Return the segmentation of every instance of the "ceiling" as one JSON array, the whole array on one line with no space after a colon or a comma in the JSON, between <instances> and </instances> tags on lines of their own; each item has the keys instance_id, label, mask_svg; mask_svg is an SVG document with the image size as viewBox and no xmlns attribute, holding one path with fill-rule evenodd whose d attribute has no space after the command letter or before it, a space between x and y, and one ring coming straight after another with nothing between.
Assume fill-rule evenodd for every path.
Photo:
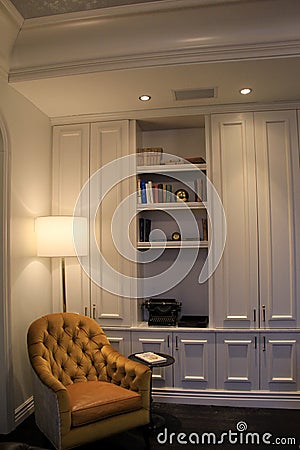
<instances>
[{"instance_id":1,"label":"ceiling","mask_svg":"<svg viewBox=\"0 0 300 450\"><path fill-rule=\"evenodd\" d=\"M83 11L87 11L96 9L137 4L152 2L158 2L164 0L11 0L11 2L23 17L25 19L61 14Z\"/></svg>"},{"instance_id":2,"label":"ceiling","mask_svg":"<svg viewBox=\"0 0 300 450\"><path fill-rule=\"evenodd\" d=\"M292 101L300 99L300 58L278 58L263 60L192 64L151 68L119 70L34 80L21 81L13 84L20 92L50 117L56 117L68 115L93 114L100 112L111 114L115 112L170 108L180 109L188 106L225 105L249 102L254 103L265 103L277 101ZM181 100L175 100L174 90L179 89L203 88L216 87L216 97L207 99ZM246 97L240 94L239 89L249 85L254 91ZM151 100L147 102L142 102L137 98L144 93L151 95Z\"/></svg>"},{"instance_id":3,"label":"ceiling","mask_svg":"<svg viewBox=\"0 0 300 450\"><path fill-rule=\"evenodd\" d=\"M155 111L154 118L160 110L176 111L177 116L184 116L186 107L209 108L221 105L252 104L293 101L300 101L300 56L296 56L237 60L228 61L176 64L139 68L112 70L11 82L13 87L33 103L50 118L70 116L101 114L113 117L123 112L129 117L146 117L145 113ZM100 8L150 2L147 0L11 0L24 18L31 18ZM215 97L202 99L176 100L174 90L202 89L203 88L215 88ZM238 91L243 87L250 87L254 90L247 96L242 96ZM141 102L137 97L145 93L151 96L150 102Z\"/></svg>"}]
</instances>

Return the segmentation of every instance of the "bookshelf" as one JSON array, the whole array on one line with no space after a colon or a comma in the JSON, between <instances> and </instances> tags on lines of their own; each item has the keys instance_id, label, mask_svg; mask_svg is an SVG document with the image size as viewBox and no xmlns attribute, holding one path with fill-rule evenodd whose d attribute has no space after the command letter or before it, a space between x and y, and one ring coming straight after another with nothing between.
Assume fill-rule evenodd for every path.
<instances>
[{"instance_id":1,"label":"bookshelf","mask_svg":"<svg viewBox=\"0 0 300 450\"><path fill-rule=\"evenodd\" d=\"M184 268L188 265L190 260L193 266L187 275L182 280L165 292L161 292L158 285L159 298L174 298L182 303L182 314L208 315L209 304L208 293L208 283L198 284L198 277L206 259L209 246L209 226L206 209L207 203L207 189L205 176L207 171L204 120L200 120L199 127L165 128L161 127L141 129L138 138L136 178L137 178L137 239L136 246L139 251L140 259L138 274L143 279L148 279L169 270L178 258L182 259ZM182 200L178 194L183 189L186 201ZM148 262L147 257L152 251L154 256L152 261ZM172 238L174 234L178 235L176 240ZM148 152L155 157L148 156ZM159 157L159 148L162 153ZM148 232L144 233L147 226ZM187 161L192 158L193 162Z\"/></svg>"}]
</instances>

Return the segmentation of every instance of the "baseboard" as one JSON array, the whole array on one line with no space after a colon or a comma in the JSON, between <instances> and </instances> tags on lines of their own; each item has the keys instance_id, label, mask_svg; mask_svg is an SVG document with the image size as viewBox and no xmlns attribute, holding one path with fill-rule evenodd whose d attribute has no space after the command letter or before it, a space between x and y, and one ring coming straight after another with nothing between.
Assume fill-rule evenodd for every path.
<instances>
[{"instance_id":1,"label":"baseboard","mask_svg":"<svg viewBox=\"0 0 300 450\"><path fill-rule=\"evenodd\" d=\"M15 426L17 426L25 420L34 410L34 403L33 396L29 398L22 404L15 409Z\"/></svg>"},{"instance_id":2,"label":"baseboard","mask_svg":"<svg viewBox=\"0 0 300 450\"><path fill-rule=\"evenodd\" d=\"M272 408L293 409L300 409L300 392L295 392L291 393L283 392L255 391L250 392L236 391L219 391L215 390L207 391L183 390L170 388L166 389L153 388L152 393L154 401L168 403L188 404L199 405L223 406L238 407Z\"/></svg>"}]
</instances>

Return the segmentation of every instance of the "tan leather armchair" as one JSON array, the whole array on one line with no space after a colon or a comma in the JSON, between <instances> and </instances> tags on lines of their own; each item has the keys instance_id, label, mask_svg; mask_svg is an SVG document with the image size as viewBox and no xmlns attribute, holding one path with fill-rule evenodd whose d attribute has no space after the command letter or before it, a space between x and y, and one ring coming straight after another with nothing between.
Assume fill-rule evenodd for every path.
<instances>
[{"instance_id":1,"label":"tan leather armchair","mask_svg":"<svg viewBox=\"0 0 300 450\"><path fill-rule=\"evenodd\" d=\"M57 449L68 449L137 427L147 425L150 421L150 395L151 371L147 366L130 360L118 352L111 346L102 329L94 319L73 313L58 313L46 315L34 321L29 328L27 338L29 358L34 371L34 392L35 418L37 425Z\"/></svg>"}]
</instances>

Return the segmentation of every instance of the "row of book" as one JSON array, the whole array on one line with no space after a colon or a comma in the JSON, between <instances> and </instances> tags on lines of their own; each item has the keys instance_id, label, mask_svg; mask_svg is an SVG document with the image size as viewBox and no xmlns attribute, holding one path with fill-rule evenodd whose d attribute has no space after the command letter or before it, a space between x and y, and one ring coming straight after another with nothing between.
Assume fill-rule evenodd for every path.
<instances>
[{"instance_id":1,"label":"row of book","mask_svg":"<svg viewBox=\"0 0 300 450\"><path fill-rule=\"evenodd\" d=\"M147 181L142 180L138 178L137 195L137 200L138 204L165 203L170 203L180 201L180 199L176 196L176 192L177 191L173 192L173 185L169 183L153 183L151 180ZM206 193L206 184L205 180L200 179L196 179L194 183L194 199L185 199L188 200L198 202L206 201L207 196Z\"/></svg>"}]
</instances>

